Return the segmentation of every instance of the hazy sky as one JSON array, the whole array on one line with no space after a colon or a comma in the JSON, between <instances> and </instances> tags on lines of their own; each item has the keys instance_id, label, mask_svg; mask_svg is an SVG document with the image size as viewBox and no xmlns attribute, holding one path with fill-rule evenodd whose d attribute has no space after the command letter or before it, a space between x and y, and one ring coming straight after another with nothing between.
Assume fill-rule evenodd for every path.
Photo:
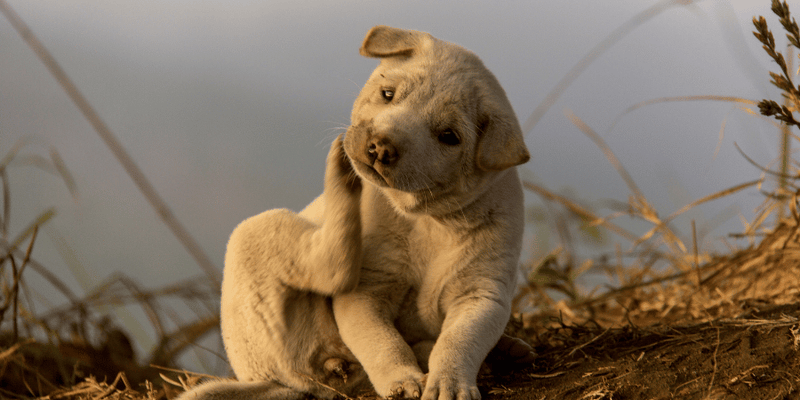
<instances>
[{"instance_id":1,"label":"hazy sky","mask_svg":"<svg viewBox=\"0 0 800 400\"><path fill-rule=\"evenodd\" d=\"M357 49L370 26L381 24L423 30L476 51L504 86L520 120L524 122L551 89L590 49L635 15L658 2L638 0L502 1L371 1L71 0L9 1L89 99L179 217L220 268L229 231L244 218L273 207L301 208L321 191L324 159L330 141L347 126L352 102L377 61L360 57ZM590 205L605 199L627 200L628 191L599 149L564 117L564 109L571 110L602 135L664 216L697 198L758 177L759 173L736 152L734 141L751 157L765 165L777 156L777 129L729 103L691 102L652 105L623 116L613 130L607 131L616 117L634 103L666 96L722 95L756 99L779 96L768 85L767 70L773 67L751 34L753 15L766 15L774 30L779 27L766 0L704 0L692 6L674 6L655 16L596 59L526 137L532 156L523 175L554 190L567 189ZM76 180L79 196L75 201L58 178L19 163L9 171L12 200L12 233L28 223L38 212L55 205L58 213L38 243L33 255L76 289L98 283L119 270L150 286L203 274L161 222L93 130L5 19L0 18L0 158L21 137L31 138L23 153L46 155L51 146L58 150ZM747 219L763 198L754 190L703 208L691 215L700 224L728 205L735 205ZM742 226L735 215L731 223L709 237L705 246L712 246L718 237ZM80 267L73 272L55 249L60 245ZM726 133L714 158L723 122ZM688 218L678 227L689 232ZM797 0L789 4L800 12Z\"/></svg>"}]
</instances>

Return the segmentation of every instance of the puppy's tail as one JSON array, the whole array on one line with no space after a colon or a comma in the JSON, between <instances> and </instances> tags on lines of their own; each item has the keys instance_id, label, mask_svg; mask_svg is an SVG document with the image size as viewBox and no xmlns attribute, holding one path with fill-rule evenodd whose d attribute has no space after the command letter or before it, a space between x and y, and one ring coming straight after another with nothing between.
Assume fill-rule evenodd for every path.
<instances>
[{"instance_id":1,"label":"puppy's tail","mask_svg":"<svg viewBox=\"0 0 800 400\"><path fill-rule=\"evenodd\" d=\"M241 382L225 380L214 380L202 384L178 396L176 400L227 400L231 399L244 400L304 400L310 398L309 394L300 392L273 381L249 382Z\"/></svg>"}]
</instances>

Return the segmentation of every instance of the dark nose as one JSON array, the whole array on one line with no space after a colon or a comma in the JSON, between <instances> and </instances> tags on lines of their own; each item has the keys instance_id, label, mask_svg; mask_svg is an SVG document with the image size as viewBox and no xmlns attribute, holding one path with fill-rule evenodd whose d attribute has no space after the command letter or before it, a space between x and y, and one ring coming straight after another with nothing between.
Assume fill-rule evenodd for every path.
<instances>
[{"instance_id":1,"label":"dark nose","mask_svg":"<svg viewBox=\"0 0 800 400\"><path fill-rule=\"evenodd\" d=\"M399 154L396 148L387 138L381 137L373 137L368 143L367 150L367 156L372 164L373 164L377 161L387 166L391 166L396 163L399 158Z\"/></svg>"}]
</instances>

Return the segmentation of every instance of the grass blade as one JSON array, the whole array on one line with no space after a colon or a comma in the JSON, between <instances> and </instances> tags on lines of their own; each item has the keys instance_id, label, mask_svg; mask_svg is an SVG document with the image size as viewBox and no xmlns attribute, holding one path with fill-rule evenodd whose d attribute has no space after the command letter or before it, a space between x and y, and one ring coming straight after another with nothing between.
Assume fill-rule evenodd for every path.
<instances>
[{"instance_id":1,"label":"grass blade","mask_svg":"<svg viewBox=\"0 0 800 400\"><path fill-rule=\"evenodd\" d=\"M36 230L43 225L52 219L56 214L55 208L49 208L43 212L32 221L11 243L8 250L10 252L17 248L20 244L30 236L35 234Z\"/></svg>"},{"instance_id":2,"label":"grass blade","mask_svg":"<svg viewBox=\"0 0 800 400\"><path fill-rule=\"evenodd\" d=\"M759 102L738 97L730 96L704 95L699 95L697 96L686 96L664 97L643 101L635 104L627 108L614 119L608 131L612 130L624 116L634 111L647 106L671 102L709 101L713 101L737 103L756 106Z\"/></svg>"},{"instance_id":3,"label":"grass blade","mask_svg":"<svg viewBox=\"0 0 800 400\"><path fill-rule=\"evenodd\" d=\"M763 182L763 179L759 179L747 182L746 182L712 194L704 197L688 204L666 218L665 223L670 221L687 211L701 204L721 198L738 192L746 188L757 185Z\"/></svg>"},{"instance_id":4,"label":"grass blade","mask_svg":"<svg viewBox=\"0 0 800 400\"><path fill-rule=\"evenodd\" d=\"M50 158L54 167L64 182L73 198L77 200L78 196L77 186L73 177L57 150L54 147L50 149Z\"/></svg>"},{"instance_id":5,"label":"grass blade","mask_svg":"<svg viewBox=\"0 0 800 400\"><path fill-rule=\"evenodd\" d=\"M543 197L548 200L561 204L575 214L587 219L590 223L599 225L604 227L624 238L632 242L636 240L637 236L632 233L605 219L597 216L595 214L565 197L555 194L540 186L527 181L523 181L523 187Z\"/></svg>"},{"instance_id":6,"label":"grass blade","mask_svg":"<svg viewBox=\"0 0 800 400\"><path fill-rule=\"evenodd\" d=\"M566 110L565 114L569 120L593 141L599 147L613 167L615 168L635 197L643 199L644 197L641 191L636 184L633 179L610 148L605 142L597 133L570 110Z\"/></svg>"}]
</instances>

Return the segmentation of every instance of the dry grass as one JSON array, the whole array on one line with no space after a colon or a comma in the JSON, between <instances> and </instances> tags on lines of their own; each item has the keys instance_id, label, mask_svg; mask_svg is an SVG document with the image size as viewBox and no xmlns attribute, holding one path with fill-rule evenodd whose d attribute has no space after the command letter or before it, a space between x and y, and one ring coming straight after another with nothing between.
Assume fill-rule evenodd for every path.
<instances>
[{"instance_id":1,"label":"dry grass","mask_svg":"<svg viewBox=\"0 0 800 400\"><path fill-rule=\"evenodd\" d=\"M567 118L599 148L630 190L627 201L608 201L615 206L608 215L603 215L566 196L557 194L534 182L522 182L526 189L540 196L550 211L557 207L567 211L551 221L552 229L560 233L561 242L557 248L537 259L527 261L522 267L529 279L515 301L521 309L527 304L537 305L537 313L572 315L588 306L602 304L621 297L631 297L629 302L641 301L653 310L659 307L671 309L684 303L714 307L724 299L734 302L744 296L766 296L780 302L777 293L784 293L784 298L797 298L796 289L786 288L786 282L792 282L790 271L781 276L779 268L773 270L774 260L791 259L796 252L791 242L796 239L796 231L784 232L799 222L798 195L800 191L798 162L791 159L791 143L800 138L787 128L800 127L800 122L794 119L793 112L800 109L800 87L795 86L790 65L778 48L764 18L754 18L755 34L767 53L779 65L780 73L770 73L772 83L782 91L786 104L782 106L771 100L754 101L735 97L713 96L692 96L663 98L641 102L628 108L620 116L645 106L674 101L723 101L737 104L751 114L774 118L783 138L778 161L762 166L739 149L741 156L760 170L760 177L698 199L667 216L660 215L600 135L571 111L566 111ZM748 239L752 247L741 251L731 246L731 251L743 265L730 268L718 260L727 258L704 252L699 248L695 223L691 221L692 235L688 237L677 231L673 225L677 217L698 206L754 187L765 195L765 200L758 208L752 221L743 221L744 231L730 236ZM602 228L603 235L609 235L620 240L613 255L578 262L569 249L576 247L571 241L579 235L568 232L570 226L581 228ZM800 45L800 32L785 3L773 0L772 8L786 31L789 43L796 48ZM618 286L597 295L599 287L584 291L576 281L589 271L604 271ZM614 222L622 216L645 223L649 228L643 231L632 231ZM683 311L697 319L699 311L687 306ZM663 292L652 298L655 289L669 286L671 292ZM775 248L775 238L783 238L782 248ZM779 164L779 170L769 169L771 164ZM762 245L754 247L755 243L763 239ZM724 134L724 125L719 138Z\"/></svg>"},{"instance_id":2,"label":"dry grass","mask_svg":"<svg viewBox=\"0 0 800 400\"><path fill-rule=\"evenodd\" d=\"M140 384L148 385L142 395L154 399L170 395L170 385L160 376L162 372L190 385L197 380L196 376L183 373L186 378L181 380L175 372L164 372L151 366L168 367L176 365L178 358L189 349L198 349L198 340L218 328L218 287L205 278L188 280L157 288L143 288L130 278L121 274L114 275L83 297L77 295L61 280L32 257L40 228L56 217L55 209L49 208L36 215L17 233L10 232L8 222L11 218L9 172L15 165L33 165L46 172L60 176L68 190L78 196L69 172L54 149L46 156L27 151L25 142L19 142L0 160L0 180L2 184L3 213L0 222L0 288L3 293L0 308L0 398L49 396L55 398L139 398L136 390ZM146 357L137 357L130 335L118 326L118 319L110 316L122 310L137 310L146 317L158 343ZM40 275L50 287L33 288L26 283L32 273ZM59 296L64 305L50 306ZM152 381L162 386L155 390ZM113 379L113 383L106 383L104 379ZM145 359L144 365L139 364L139 359Z\"/></svg>"},{"instance_id":3,"label":"dry grass","mask_svg":"<svg viewBox=\"0 0 800 400\"><path fill-rule=\"evenodd\" d=\"M691 271L662 276L656 274L650 279L621 286L602 294L571 302L566 301L552 302L550 307L540 307L534 312L525 315L526 326L540 330L562 325L582 325L588 323L611 328L630 326L646 326L655 324L707 322L741 318L758 309L759 305L768 306L777 306L796 303L800 297L800 281L796 280L800 273L800 235L798 222L786 221L768 234L758 245L727 255L719 256Z\"/></svg>"}]
</instances>

